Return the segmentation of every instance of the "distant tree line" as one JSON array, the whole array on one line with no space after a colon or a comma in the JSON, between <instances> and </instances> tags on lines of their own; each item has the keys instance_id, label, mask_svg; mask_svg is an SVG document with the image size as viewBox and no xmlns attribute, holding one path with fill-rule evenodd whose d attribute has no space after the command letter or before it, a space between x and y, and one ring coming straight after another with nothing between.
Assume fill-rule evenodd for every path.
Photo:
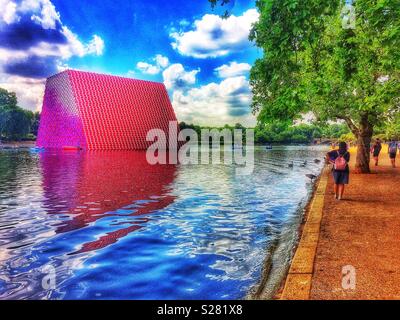
<instances>
[{"instance_id":1,"label":"distant tree line","mask_svg":"<svg viewBox=\"0 0 400 320\"><path fill-rule=\"evenodd\" d=\"M19 107L16 95L14 92L10 92L0 87L0 140L10 141L13 140L19 141L20 140L32 140L36 139L40 118L40 113L23 109Z\"/></svg>"},{"instance_id":2,"label":"distant tree line","mask_svg":"<svg viewBox=\"0 0 400 320\"><path fill-rule=\"evenodd\" d=\"M246 140L246 134L245 129L246 129L242 124L238 123L232 126L227 124L222 127L204 126L196 125L192 124L188 124L184 122L180 122L179 125L180 130L189 129L191 129L195 131L197 135L199 143L200 141L202 136L201 135L201 130L217 130L221 132L222 130L226 130L226 129L232 132L232 138L233 136L233 130L238 129L242 130L242 140L245 144ZM221 143L225 143L221 137ZM212 139L210 136L210 143L212 143Z\"/></svg>"},{"instance_id":3,"label":"distant tree line","mask_svg":"<svg viewBox=\"0 0 400 320\"><path fill-rule=\"evenodd\" d=\"M278 122L271 123L259 124L254 128L255 132L255 143L258 144L277 143L288 144L292 143L305 144L313 143L316 139L331 139L338 140L343 136L349 135L350 131L345 124L326 124L322 125L312 124L299 124L295 125L284 122ZM200 136L201 129L216 129L220 131L226 129L233 131L235 129L245 129L245 127L239 123L234 125L235 126L226 125L222 127L214 127L194 125L181 122L180 124L180 129L193 129Z\"/></svg>"},{"instance_id":4,"label":"distant tree line","mask_svg":"<svg viewBox=\"0 0 400 320\"><path fill-rule=\"evenodd\" d=\"M311 124L304 124L290 125L284 122L277 121L272 123L259 124L255 129L255 139L256 143L292 143L305 144L312 143L316 140L331 140L329 139L338 140L342 136L348 134L350 131L345 124L327 124L323 125Z\"/></svg>"},{"instance_id":5,"label":"distant tree line","mask_svg":"<svg viewBox=\"0 0 400 320\"><path fill-rule=\"evenodd\" d=\"M242 129L242 130L246 129L244 126L239 123L235 124L234 126L230 125L227 124L222 127L204 126L196 125L192 124L188 124L184 122L180 122L179 125L180 130L186 129L190 129L194 130L197 134L199 137L202 129L206 129L211 130L215 129L221 131L225 129L231 130L232 131L235 129Z\"/></svg>"}]
</instances>

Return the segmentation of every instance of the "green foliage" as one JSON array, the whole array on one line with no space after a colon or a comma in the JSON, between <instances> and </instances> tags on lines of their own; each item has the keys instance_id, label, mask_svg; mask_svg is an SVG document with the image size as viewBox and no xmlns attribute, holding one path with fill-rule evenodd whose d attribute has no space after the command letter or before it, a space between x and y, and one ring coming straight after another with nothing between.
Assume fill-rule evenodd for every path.
<instances>
[{"instance_id":1,"label":"green foliage","mask_svg":"<svg viewBox=\"0 0 400 320\"><path fill-rule=\"evenodd\" d=\"M333 124L329 125L321 125L322 137L327 138L331 138L338 139L343 135L349 133L349 128L344 124Z\"/></svg>"},{"instance_id":2,"label":"green foliage","mask_svg":"<svg viewBox=\"0 0 400 320\"><path fill-rule=\"evenodd\" d=\"M188 124L184 122L180 122L179 125L180 130L188 129L192 129L193 130L197 133L198 137L200 137L202 127L197 125L192 124Z\"/></svg>"},{"instance_id":3,"label":"green foliage","mask_svg":"<svg viewBox=\"0 0 400 320\"><path fill-rule=\"evenodd\" d=\"M224 8L224 6L225 6L231 2L231 0L208 0L211 5L211 8L214 9L219 6L219 7ZM226 9L222 15L223 18L228 18L230 15L229 11L227 10Z\"/></svg>"},{"instance_id":4,"label":"green foliage","mask_svg":"<svg viewBox=\"0 0 400 320\"><path fill-rule=\"evenodd\" d=\"M395 139L396 140L400 140L400 114L398 114L391 120L393 121L388 121L384 127L381 135L385 140Z\"/></svg>"},{"instance_id":5,"label":"green foliage","mask_svg":"<svg viewBox=\"0 0 400 320\"><path fill-rule=\"evenodd\" d=\"M326 0L298 1L294 0L260 0L256 2L261 15L259 21L252 30L251 37L259 47L264 48L264 57L256 61L251 73L251 83L254 95L253 108L255 112L260 111L258 120L265 121L294 119L304 112L312 111L321 121L344 119L356 134L365 119L373 126L386 120L388 116L399 110L400 84L400 57L398 48L400 44L400 2L396 0L358 0L354 3L356 14L356 30L342 28L341 10L344 1ZM388 81L382 81L383 77L387 77Z\"/></svg>"},{"instance_id":6,"label":"green foliage","mask_svg":"<svg viewBox=\"0 0 400 320\"><path fill-rule=\"evenodd\" d=\"M233 132L235 129L242 130L242 140L245 144L246 140L246 131L245 133L246 128L242 125L239 123L237 123L233 126L227 124L222 127L201 126L192 124L188 124L184 122L180 122L179 125L180 130L189 129L191 129L195 131L200 143L201 135L201 130L205 129L206 130L216 130L220 131L228 129L232 132L232 136L233 136ZM223 142L223 140L220 141Z\"/></svg>"},{"instance_id":7,"label":"green foliage","mask_svg":"<svg viewBox=\"0 0 400 320\"><path fill-rule=\"evenodd\" d=\"M339 139L341 141L347 142L347 143L356 141L356 138L352 132L347 132L349 133L343 134L341 135Z\"/></svg>"},{"instance_id":8,"label":"green foliage","mask_svg":"<svg viewBox=\"0 0 400 320\"><path fill-rule=\"evenodd\" d=\"M30 114L24 110L18 107L16 107L9 111L9 119L6 124L5 129L6 134L8 138L14 140L18 140L22 138L27 135L30 131L30 127L31 123Z\"/></svg>"},{"instance_id":9,"label":"green foliage","mask_svg":"<svg viewBox=\"0 0 400 320\"><path fill-rule=\"evenodd\" d=\"M0 88L0 139L11 140L20 140L25 138L29 138L28 134L37 134L38 119L39 115L30 111L21 108L17 106L17 99L15 93L6 91L8 90ZM32 127L37 131L31 132Z\"/></svg>"},{"instance_id":10,"label":"green foliage","mask_svg":"<svg viewBox=\"0 0 400 320\"><path fill-rule=\"evenodd\" d=\"M314 142L317 139L338 139L341 135L349 132L348 128L344 125L335 124L331 125L302 124L296 125L290 125L285 122L276 121L276 122L264 124L259 124L255 129L255 143L299 143L306 144Z\"/></svg>"},{"instance_id":11,"label":"green foliage","mask_svg":"<svg viewBox=\"0 0 400 320\"><path fill-rule=\"evenodd\" d=\"M16 94L13 92L9 92L6 90L2 88L0 88L0 108L12 108L17 106L17 101Z\"/></svg>"},{"instance_id":12,"label":"green foliage","mask_svg":"<svg viewBox=\"0 0 400 320\"><path fill-rule=\"evenodd\" d=\"M369 172L369 144L375 127L383 125L400 111L400 12L400 0L360 0L352 1L355 9L355 29L344 28L342 12L345 0L258 0L256 3L260 13L260 19L254 26L250 37L264 52L263 58L257 60L251 71L250 80L253 93L253 111L258 114L259 122L269 122L279 120L292 120L298 118L303 113L311 111L320 121L337 120L344 120L359 141L359 146L366 152L357 154L365 159L357 159L357 166L363 166L363 172Z\"/></svg>"},{"instance_id":13,"label":"green foliage","mask_svg":"<svg viewBox=\"0 0 400 320\"><path fill-rule=\"evenodd\" d=\"M30 132L35 138L38 134L39 127L40 121L40 113L38 112L34 112L33 115L31 122L31 128Z\"/></svg>"},{"instance_id":14,"label":"green foliage","mask_svg":"<svg viewBox=\"0 0 400 320\"><path fill-rule=\"evenodd\" d=\"M278 121L274 121L276 122L263 124L260 123L254 128L255 144L276 143L282 143L289 144L293 143L306 144L312 143L317 139L338 139L340 136L349 132L349 130L345 124L333 124L329 125L325 124L304 124L292 125L288 122ZM222 127L203 127L191 124L186 124L184 121L179 124L181 130L184 129L191 129L195 130L199 138L202 129L209 129L207 130L215 129L220 130L227 129L232 131L235 129L240 129L245 130L246 128L240 124L235 124L234 126L226 125ZM245 141L245 131L243 131L243 141Z\"/></svg>"}]
</instances>

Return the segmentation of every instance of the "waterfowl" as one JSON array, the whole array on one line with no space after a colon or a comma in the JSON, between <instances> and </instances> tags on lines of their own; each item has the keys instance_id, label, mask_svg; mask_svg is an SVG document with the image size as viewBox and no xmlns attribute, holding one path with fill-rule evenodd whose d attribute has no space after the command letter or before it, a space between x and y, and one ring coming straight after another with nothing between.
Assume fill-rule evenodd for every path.
<instances>
[{"instance_id":1,"label":"waterfowl","mask_svg":"<svg viewBox=\"0 0 400 320\"><path fill-rule=\"evenodd\" d=\"M317 178L317 176L313 174L305 174L305 176L309 178L309 179L313 181L313 180Z\"/></svg>"}]
</instances>

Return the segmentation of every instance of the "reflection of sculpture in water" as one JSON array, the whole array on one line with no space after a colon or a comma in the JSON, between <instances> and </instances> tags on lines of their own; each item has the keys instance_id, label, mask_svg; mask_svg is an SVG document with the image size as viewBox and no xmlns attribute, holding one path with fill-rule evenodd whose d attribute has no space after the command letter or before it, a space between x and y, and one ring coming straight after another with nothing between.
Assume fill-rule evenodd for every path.
<instances>
[{"instance_id":1,"label":"reflection of sculpture in water","mask_svg":"<svg viewBox=\"0 0 400 320\"><path fill-rule=\"evenodd\" d=\"M174 179L176 169L174 165L151 165L147 163L145 153L140 151L119 152L59 152L55 153L45 152L40 155L40 160L43 177L43 187L46 199L44 201L46 209L49 214L57 214L63 218L67 213L69 218L60 222L56 229L56 233L62 233L83 228L100 219L108 217L127 217L121 222L113 222L112 226L131 224L129 226L110 232L93 242L85 243L77 253L100 249L116 242L121 238L132 232L141 228L151 218L145 217L138 217L161 209L174 202L174 196L168 194L170 186Z\"/></svg>"}]
</instances>

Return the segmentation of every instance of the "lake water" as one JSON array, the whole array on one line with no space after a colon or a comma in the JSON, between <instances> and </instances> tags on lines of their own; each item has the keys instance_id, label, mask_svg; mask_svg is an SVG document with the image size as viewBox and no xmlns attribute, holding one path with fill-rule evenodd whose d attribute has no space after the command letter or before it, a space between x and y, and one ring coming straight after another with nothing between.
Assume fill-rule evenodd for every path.
<instances>
[{"instance_id":1,"label":"lake water","mask_svg":"<svg viewBox=\"0 0 400 320\"><path fill-rule=\"evenodd\" d=\"M308 200L312 186L305 173L319 174L323 165L314 163L314 159L323 157L324 149L315 147L278 147L271 151L256 147L254 173L249 176L235 175L235 165L147 165L144 152L58 152L0 151L0 299L242 299L260 281L265 261L273 262L267 282L268 291L273 293L285 272L291 256L304 206ZM294 161L293 169L287 165ZM306 167L300 166L307 159Z\"/></svg>"}]
</instances>

